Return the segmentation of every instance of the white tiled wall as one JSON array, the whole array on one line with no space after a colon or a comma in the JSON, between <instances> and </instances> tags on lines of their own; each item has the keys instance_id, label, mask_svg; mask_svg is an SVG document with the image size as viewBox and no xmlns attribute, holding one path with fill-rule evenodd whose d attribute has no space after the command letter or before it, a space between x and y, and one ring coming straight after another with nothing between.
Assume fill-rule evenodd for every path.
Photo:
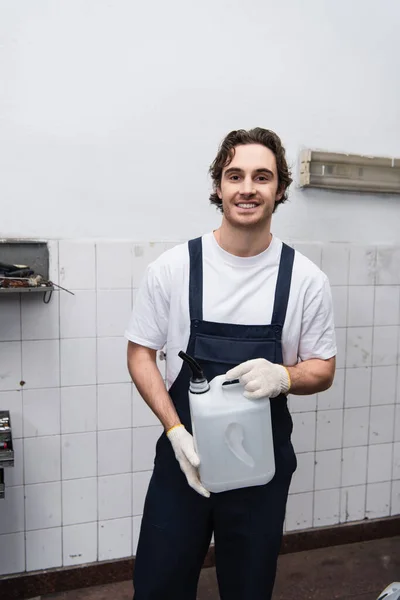
<instances>
[{"instance_id":1,"label":"white tiled wall","mask_svg":"<svg viewBox=\"0 0 400 600\"><path fill-rule=\"evenodd\" d=\"M15 469L6 469L6 499L0 502L0 575L132 556L136 550L144 499L151 473L155 443L162 429L133 386L126 368L126 343L123 335L132 307L134 295L147 264L172 244L158 243L137 245L126 242L103 243L64 241L51 243L51 279L75 293L55 292L49 305L45 305L39 295L0 298L0 409L11 410L16 456ZM298 468L293 479L287 507L286 527L287 531L400 514L400 383L399 379L400 281L399 248L360 247L344 244L314 244L294 243L295 247L324 269L331 281L338 341L338 368L334 384L328 392L306 397L289 397L294 426L293 441L298 457Z\"/></svg>"},{"instance_id":2,"label":"white tiled wall","mask_svg":"<svg viewBox=\"0 0 400 600\"><path fill-rule=\"evenodd\" d=\"M295 243L295 247L317 263L327 274L331 282L338 342L337 371L334 384L327 392L308 397L292 396L289 401L294 423L293 443L298 454L298 468L291 487L287 510L286 527L287 531L400 514L400 373L399 365L400 343L400 317L399 248L364 247L344 244L314 245L320 248L321 262L317 261L318 251L311 244Z\"/></svg>"}]
</instances>

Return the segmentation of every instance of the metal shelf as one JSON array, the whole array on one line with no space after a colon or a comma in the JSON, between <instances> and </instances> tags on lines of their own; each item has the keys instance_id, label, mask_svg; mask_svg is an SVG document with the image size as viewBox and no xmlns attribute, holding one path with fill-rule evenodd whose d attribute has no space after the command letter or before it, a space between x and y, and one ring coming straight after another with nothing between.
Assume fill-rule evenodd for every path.
<instances>
[{"instance_id":1,"label":"metal shelf","mask_svg":"<svg viewBox=\"0 0 400 600\"><path fill-rule=\"evenodd\" d=\"M6 288L0 288L0 293L29 293L40 292L44 293L52 291L54 291L54 287L52 286L40 286L36 287L28 287Z\"/></svg>"}]
</instances>

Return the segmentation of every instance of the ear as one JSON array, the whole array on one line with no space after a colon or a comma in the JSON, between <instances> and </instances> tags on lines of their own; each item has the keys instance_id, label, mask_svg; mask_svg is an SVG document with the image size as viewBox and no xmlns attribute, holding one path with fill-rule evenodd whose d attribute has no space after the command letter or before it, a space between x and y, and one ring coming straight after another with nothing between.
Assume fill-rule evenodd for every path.
<instances>
[{"instance_id":1,"label":"ear","mask_svg":"<svg viewBox=\"0 0 400 600\"><path fill-rule=\"evenodd\" d=\"M276 201L280 201L284 195L285 189L281 186L282 187L278 188L276 195Z\"/></svg>"},{"instance_id":2,"label":"ear","mask_svg":"<svg viewBox=\"0 0 400 600\"><path fill-rule=\"evenodd\" d=\"M220 200L222 200L222 194L220 186L219 186L216 188L216 192Z\"/></svg>"}]
</instances>

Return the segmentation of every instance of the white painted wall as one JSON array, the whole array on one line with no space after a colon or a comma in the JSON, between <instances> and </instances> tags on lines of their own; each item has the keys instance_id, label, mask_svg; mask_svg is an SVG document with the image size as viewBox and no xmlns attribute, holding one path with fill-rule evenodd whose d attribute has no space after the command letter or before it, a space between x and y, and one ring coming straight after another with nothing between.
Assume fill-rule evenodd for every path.
<instances>
[{"instance_id":1,"label":"white painted wall","mask_svg":"<svg viewBox=\"0 0 400 600\"><path fill-rule=\"evenodd\" d=\"M51 238L130 238L138 241L186 239L217 225L220 217L208 203L209 183L206 172L222 137L233 128L259 126L272 128L281 135L294 166L301 147L400 157L400 39L398 35L400 4L389 0L337 0L281 0L224 0L135 2L131 0L0 0L0 79L4 86L0 92L0 182L1 210L0 235ZM292 189L291 203L279 210L273 230L281 237L306 241L394 242L399 239L400 197L374 197Z\"/></svg>"}]
</instances>

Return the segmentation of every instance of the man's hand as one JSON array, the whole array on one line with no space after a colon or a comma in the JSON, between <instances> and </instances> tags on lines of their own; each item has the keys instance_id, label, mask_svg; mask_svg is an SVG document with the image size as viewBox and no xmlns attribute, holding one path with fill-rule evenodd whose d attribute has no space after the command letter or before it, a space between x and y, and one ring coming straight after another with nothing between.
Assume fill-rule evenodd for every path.
<instances>
[{"instance_id":1,"label":"man's hand","mask_svg":"<svg viewBox=\"0 0 400 600\"><path fill-rule=\"evenodd\" d=\"M173 448L176 458L178 461L181 469L185 475L190 486L201 495L208 498L210 494L203 486L200 481L198 471L200 460L194 448L194 441L192 435L187 431L183 425L179 425L172 428L167 432L167 436Z\"/></svg>"},{"instance_id":2,"label":"man's hand","mask_svg":"<svg viewBox=\"0 0 400 600\"><path fill-rule=\"evenodd\" d=\"M262 358L247 361L228 371L225 376L226 380L238 379L245 389L244 395L250 399L259 399L265 397L274 398L289 391L291 384L289 373L284 366L272 363Z\"/></svg>"}]
</instances>

